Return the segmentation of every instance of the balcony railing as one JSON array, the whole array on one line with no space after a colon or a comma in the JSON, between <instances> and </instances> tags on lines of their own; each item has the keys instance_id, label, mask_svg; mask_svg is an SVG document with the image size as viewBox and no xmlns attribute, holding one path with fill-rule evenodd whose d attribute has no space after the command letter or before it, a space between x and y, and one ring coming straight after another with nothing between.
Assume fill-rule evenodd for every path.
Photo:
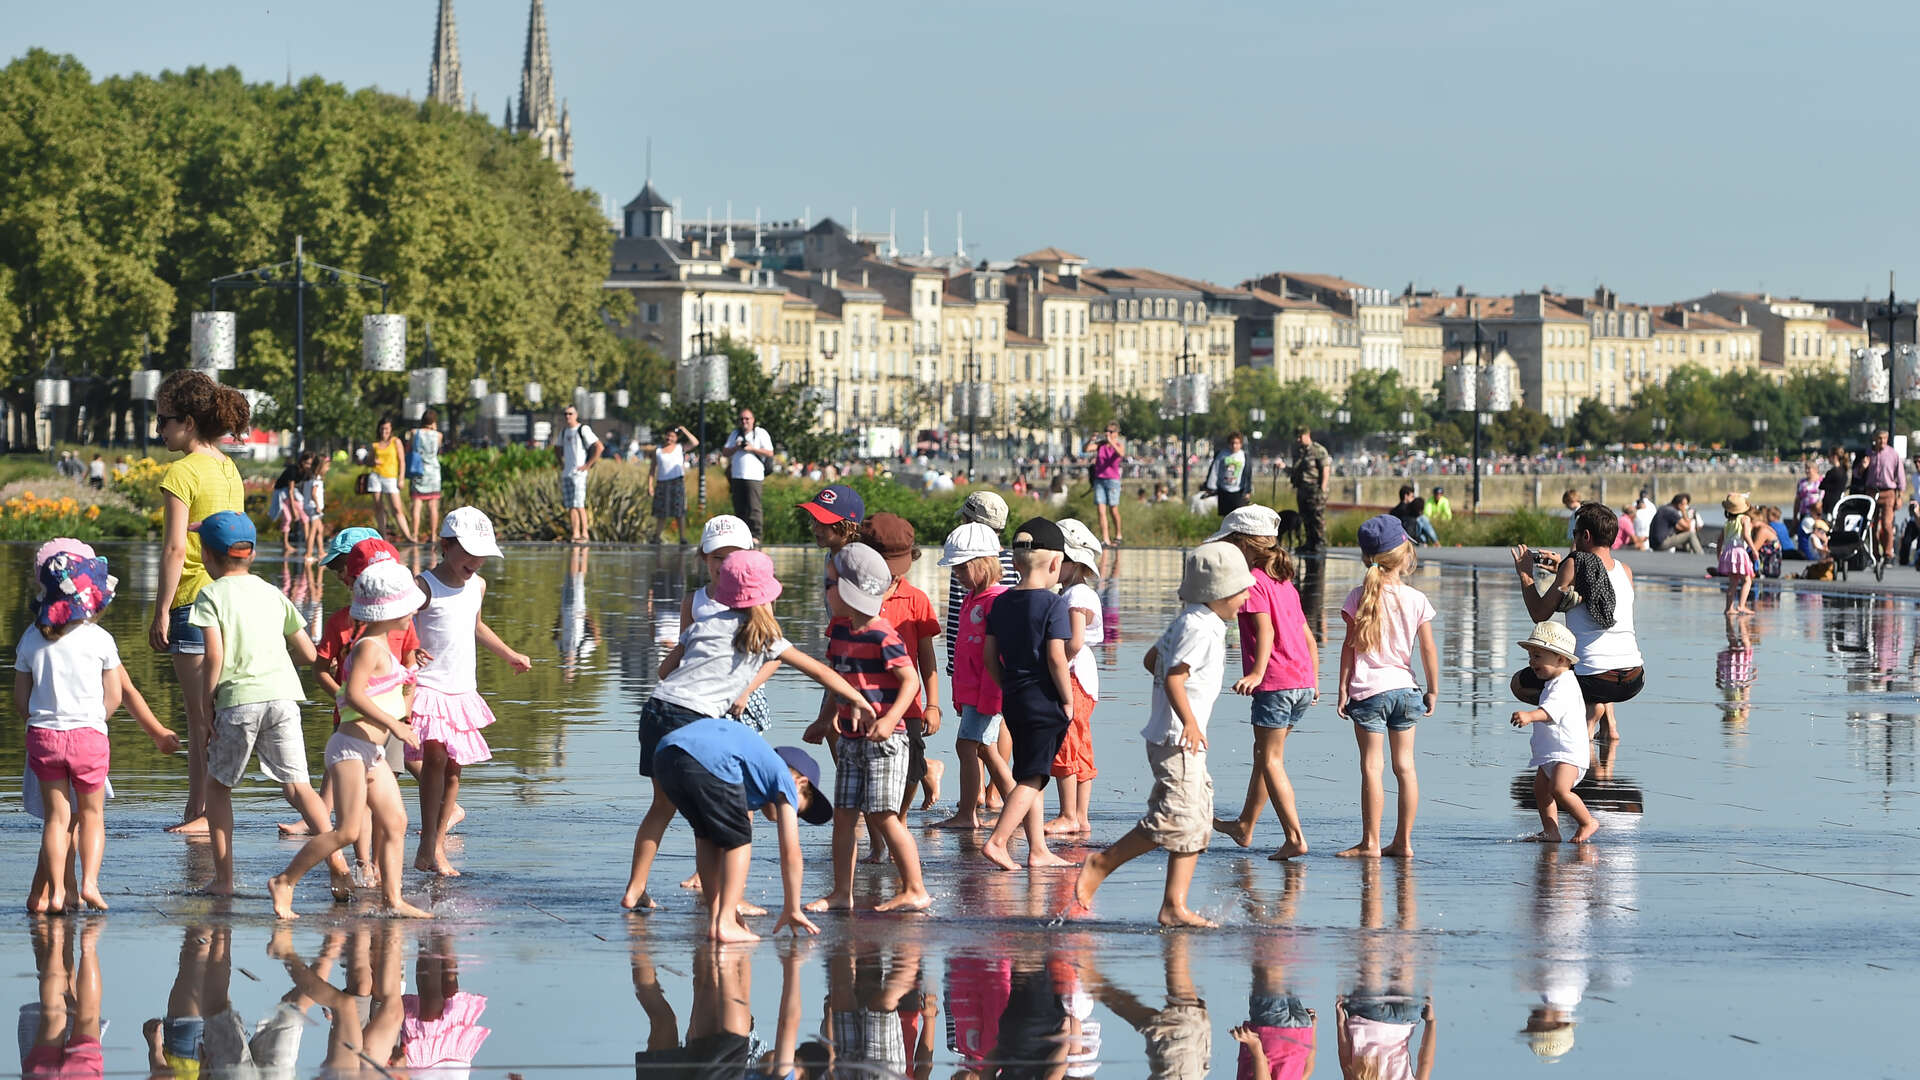
<instances>
[{"instance_id":1,"label":"balcony railing","mask_svg":"<svg viewBox=\"0 0 1920 1080\"><path fill-rule=\"evenodd\" d=\"M1229 355L1232 351L1231 345L1217 344L1209 345L1208 351L1210 355Z\"/></svg>"}]
</instances>

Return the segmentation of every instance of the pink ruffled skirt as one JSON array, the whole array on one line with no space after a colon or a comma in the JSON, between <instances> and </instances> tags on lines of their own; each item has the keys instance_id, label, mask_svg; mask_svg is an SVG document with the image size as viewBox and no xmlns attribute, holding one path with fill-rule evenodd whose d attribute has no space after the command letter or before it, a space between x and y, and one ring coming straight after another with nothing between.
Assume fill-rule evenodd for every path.
<instances>
[{"instance_id":1,"label":"pink ruffled skirt","mask_svg":"<svg viewBox=\"0 0 1920 1080\"><path fill-rule=\"evenodd\" d=\"M419 1017L419 1000L417 995L410 994L403 996L404 1020L402 1031L406 1066L413 1069L469 1066L492 1030L477 1023L486 1007L487 997L462 991L446 1000L440 1018L423 1022Z\"/></svg>"},{"instance_id":2,"label":"pink ruffled skirt","mask_svg":"<svg viewBox=\"0 0 1920 1080\"><path fill-rule=\"evenodd\" d=\"M416 687L409 716L422 742L439 742L445 744L450 759L463 766L491 760L491 750L480 731L495 722L494 715L478 693L447 694L422 685ZM409 746L406 755L408 761L421 761L422 751Z\"/></svg>"}]
</instances>

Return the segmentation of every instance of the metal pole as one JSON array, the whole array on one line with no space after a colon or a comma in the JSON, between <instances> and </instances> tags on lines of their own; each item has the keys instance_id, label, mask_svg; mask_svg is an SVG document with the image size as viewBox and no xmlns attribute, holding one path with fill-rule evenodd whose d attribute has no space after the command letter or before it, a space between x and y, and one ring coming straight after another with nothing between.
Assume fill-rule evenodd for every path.
<instances>
[{"instance_id":1,"label":"metal pole","mask_svg":"<svg viewBox=\"0 0 1920 1080\"><path fill-rule=\"evenodd\" d=\"M967 480L969 484L976 483L974 455L977 377L976 364L972 342L969 339L966 389L968 410L968 459Z\"/></svg>"},{"instance_id":2,"label":"metal pole","mask_svg":"<svg viewBox=\"0 0 1920 1080\"><path fill-rule=\"evenodd\" d=\"M1191 455L1191 387L1187 380L1190 355L1187 336L1183 334L1182 343L1182 352L1179 357L1182 382L1178 398L1182 412L1183 427L1182 434L1182 502L1187 502L1189 498Z\"/></svg>"},{"instance_id":3,"label":"metal pole","mask_svg":"<svg viewBox=\"0 0 1920 1080\"><path fill-rule=\"evenodd\" d=\"M305 291L303 249L303 236L296 234L295 272L296 316L295 429L294 448L296 455L304 450L304 431L305 411L304 392L305 372L304 349L304 295Z\"/></svg>"},{"instance_id":4,"label":"metal pole","mask_svg":"<svg viewBox=\"0 0 1920 1080\"><path fill-rule=\"evenodd\" d=\"M696 299L699 330L696 336L697 346L696 362L698 366L696 386L699 399L698 425L699 429L698 436L702 456L697 483L697 499L700 512L705 515L707 503L707 470L705 466L704 456L707 452L706 400L707 396L706 371L706 334L703 297L705 293L696 293Z\"/></svg>"},{"instance_id":5,"label":"metal pole","mask_svg":"<svg viewBox=\"0 0 1920 1080\"><path fill-rule=\"evenodd\" d=\"M1471 514L1477 517L1481 495L1481 469L1482 439L1481 403L1478 399L1481 380L1481 326L1477 319L1474 323L1474 347L1475 363L1473 371L1474 384L1473 389L1474 420L1473 431L1473 473L1471 489Z\"/></svg>"},{"instance_id":6,"label":"metal pole","mask_svg":"<svg viewBox=\"0 0 1920 1080\"><path fill-rule=\"evenodd\" d=\"M1889 270L1889 291L1887 305L1888 339L1887 346L1887 360L1889 379L1888 419L1887 428L1890 446L1894 435L1899 394L1894 384L1895 350L1897 335L1898 307L1894 287L1894 272Z\"/></svg>"}]
</instances>

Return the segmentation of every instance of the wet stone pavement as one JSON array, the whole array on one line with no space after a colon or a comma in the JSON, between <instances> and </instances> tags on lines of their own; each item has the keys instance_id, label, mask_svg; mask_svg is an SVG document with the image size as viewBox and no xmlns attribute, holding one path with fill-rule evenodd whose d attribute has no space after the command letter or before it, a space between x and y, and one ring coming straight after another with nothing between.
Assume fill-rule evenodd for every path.
<instances>
[{"instance_id":1,"label":"wet stone pavement","mask_svg":"<svg viewBox=\"0 0 1920 1080\"><path fill-rule=\"evenodd\" d=\"M1509 729L1506 684L1528 624L1510 571L1424 565L1411 579L1435 600L1443 676L1438 712L1417 728L1422 808L1411 861L1334 859L1358 834L1355 743L1331 707L1342 600L1359 566L1332 558L1303 590L1321 648L1323 702L1288 742L1288 763L1313 853L1286 866L1265 859L1281 836L1270 814L1249 850L1223 839L1200 858L1192 901L1220 930L1164 933L1154 925L1164 861L1148 856L1111 878L1091 919L1059 923L1073 871L998 873L980 861L977 836L924 829L936 812L912 814L935 905L928 916L826 916L819 938L716 950L703 945L693 896L672 886L692 870L691 834L676 824L652 877L663 911L634 917L616 907L647 792L635 774L635 717L700 566L684 549L527 547L489 565L488 622L536 663L526 676L483 658L480 683L501 721L487 732L496 758L465 772L453 880L409 873L407 896L440 916L431 924L371 919L365 902L333 907L320 874L300 886L297 924L274 923L263 886L294 849L273 828L290 814L257 774L236 794L239 898L218 901L189 892L209 872L207 845L162 833L184 797L184 762L159 756L131 723L117 722L104 884L112 912L36 922L19 909L39 834L14 793L0 803L0 844L15 912L0 919L23 1064L39 1030L72 1021L69 1070L86 1071L84 1038L97 1014L106 1072L133 1075L366 1073L529 1075L558 1068L668 1076L709 1060L716 1076L758 1076L749 1062L798 1044L809 1061L833 1046L839 1074L1149 1076L1243 1075L1234 1028L1265 1023L1284 1076L1340 1073L1342 1002L1363 1046L1385 1044L1393 1075L1515 1076L1557 1059L1557 1075L1899 1076L1913 1068L1899 1025L1920 995L1915 671L1920 611L1912 598L1761 591L1758 615L1727 624L1719 593L1698 583L1647 581L1637 603L1649 689L1620 713L1624 743L1601 759L1584 789L1603 826L1591 847L1518 842L1538 826L1527 796L1527 737ZM1150 783L1139 737L1150 689L1138 661L1175 610L1178 552L1124 549L1107 577L1093 842L1108 844L1132 825ZM108 549L124 591L106 621L154 709L181 728L177 685L143 638L156 569L152 550ZM787 592L777 606L790 637L817 655L823 618L817 552L775 551ZM1219 808L1237 807L1248 776L1247 699L1222 695L1209 731ZM785 671L771 685L778 742L795 742L819 700L810 682ZM8 643L23 629L27 547L0 548L0 602ZM264 555L258 569L318 619L319 579ZM748 899L778 904L772 837L763 831ZM809 896L826 890L828 831L803 828ZM19 723L0 736L0 772L21 774ZM307 706L309 752L317 764L328 726L323 705ZM923 558L911 576L941 604L945 574ZM891 881L885 868L861 867L860 894L877 900ZM951 759L951 730L930 740L934 754Z\"/></svg>"}]
</instances>

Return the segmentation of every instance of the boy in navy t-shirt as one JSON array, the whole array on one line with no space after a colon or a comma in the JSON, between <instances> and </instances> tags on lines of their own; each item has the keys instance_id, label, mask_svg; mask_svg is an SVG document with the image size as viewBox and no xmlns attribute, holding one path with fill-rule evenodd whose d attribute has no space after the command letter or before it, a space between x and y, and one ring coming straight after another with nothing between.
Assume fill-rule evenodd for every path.
<instances>
[{"instance_id":1,"label":"boy in navy t-shirt","mask_svg":"<svg viewBox=\"0 0 1920 1080\"><path fill-rule=\"evenodd\" d=\"M993 832L981 849L987 860L1004 869L1019 869L1007 851L1013 830L1025 823L1029 843L1028 868L1072 865L1052 853L1045 843L1042 793L1070 721L1067 702L1072 701L1067 644L1071 637L1070 609L1064 598L1051 591L1058 581L1065 545L1064 535L1054 522L1039 517L1020 524L1011 548L1022 583L999 596L988 616L983 649L987 676L1002 686L1002 714L1014 746L1009 770L1016 783Z\"/></svg>"}]
</instances>

